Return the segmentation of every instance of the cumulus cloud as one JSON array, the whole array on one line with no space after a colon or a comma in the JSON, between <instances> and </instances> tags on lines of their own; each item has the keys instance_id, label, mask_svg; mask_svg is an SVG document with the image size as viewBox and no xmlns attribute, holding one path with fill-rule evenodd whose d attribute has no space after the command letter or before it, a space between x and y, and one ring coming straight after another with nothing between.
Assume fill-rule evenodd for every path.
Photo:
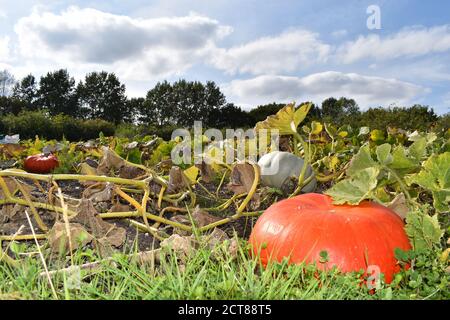
<instances>
[{"instance_id":1,"label":"cumulus cloud","mask_svg":"<svg viewBox=\"0 0 450 320\"><path fill-rule=\"evenodd\" d=\"M415 57L422 56L433 53L441 53L450 50L450 25L445 25L428 28L419 27L413 28L407 28L385 37L381 37L377 34L371 34L367 36L359 36L356 40L348 42L339 47L336 54L339 60L348 64L356 62L363 59L387 60L402 57Z\"/></svg>"},{"instance_id":2,"label":"cumulus cloud","mask_svg":"<svg viewBox=\"0 0 450 320\"><path fill-rule=\"evenodd\" d=\"M83 9L76 7L70 7L59 14L48 12L40 12L36 10L29 16L21 18L14 27L18 36L20 53L26 58L41 58L56 59L73 63L80 63L98 65L115 65L119 70L140 71L141 76L145 74L166 75L186 68L199 59L210 46L218 39L231 32L230 27L220 25L218 21L205 17L193 14L183 17L144 19L134 19L128 16L116 15L89 8Z\"/></svg>"},{"instance_id":3,"label":"cumulus cloud","mask_svg":"<svg viewBox=\"0 0 450 320\"><path fill-rule=\"evenodd\" d=\"M285 72L290 72L298 70L305 66L310 66L317 63L321 63L326 61L331 50L331 46L322 42L319 38L318 34L305 30L296 29L286 31L277 36L265 37L247 43L240 46L232 47L228 49L217 49L211 59L211 63L217 68L223 70L229 74L243 73L260 74L273 74Z\"/></svg>"},{"instance_id":4,"label":"cumulus cloud","mask_svg":"<svg viewBox=\"0 0 450 320\"><path fill-rule=\"evenodd\" d=\"M405 103L417 96L425 94L429 90L420 86L410 83L394 79L368 76L352 73L345 73L330 71L312 74L304 77L291 77L275 75L266 75L244 80L235 80L224 86L223 87L228 96L235 102L244 106L252 106L273 101L282 102L311 100L316 102L320 102L326 98L333 96L337 97L345 96L354 98L362 108L381 105L388 105L392 103Z\"/></svg>"}]
</instances>

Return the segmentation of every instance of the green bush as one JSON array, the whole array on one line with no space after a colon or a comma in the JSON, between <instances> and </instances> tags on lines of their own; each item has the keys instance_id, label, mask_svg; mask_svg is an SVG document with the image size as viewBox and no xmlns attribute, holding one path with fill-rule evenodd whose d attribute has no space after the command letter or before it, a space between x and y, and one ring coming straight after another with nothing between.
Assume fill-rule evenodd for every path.
<instances>
[{"instance_id":1,"label":"green bush","mask_svg":"<svg viewBox=\"0 0 450 320\"><path fill-rule=\"evenodd\" d=\"M40 137L48 139L61 139L64 137L70 141L87 140L97 138L102 131L105 136L112 136L115 132L115 128L114 124L99 119L93 120L89 120L75 119L71 116L60 114L52 117L43 111L23 111L17 115L9 114L3 117L0 121L0 127L2 133L11 134L20 134L22 139L34 138L37 134Z\"/></svg>"},{"instance_id":2,"label":"green bush","mask_svg":"<svg viewBox=\"0 0 450 320\"><path fill-rule=\"evenodd\" d=\"M55 134L55 129L52 122L51 118L48 117L45 112L41 111L29 111L25 112L21 112L16 116L12 114L7 115L2 117L1 121L3 125L4 133L11 134L20 134L21 138L24 139L34 138L37 135L43 137L50 138L48 139L54 138Z\"/></svg>"}]
</instances>

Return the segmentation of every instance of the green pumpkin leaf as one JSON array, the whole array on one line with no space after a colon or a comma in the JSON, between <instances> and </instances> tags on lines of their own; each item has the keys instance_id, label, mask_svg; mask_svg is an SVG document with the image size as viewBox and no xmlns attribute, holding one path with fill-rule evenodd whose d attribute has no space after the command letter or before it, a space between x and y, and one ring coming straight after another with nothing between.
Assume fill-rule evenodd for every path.
<instances>
[{"instance_id":1,"label":"green pumpkin leaf","mask_svg":"<svg viewBox=\"0 0 450 320\"><path fill-rule=\"evenodd\" d=\"M437 212L449 212L450 196L450 152L446 152L439 155L433 155L423 163L423 169L418 173L407 177L406 180L409 185L415 183L428 190L432 193L434 202L433 203Z\"/></svg>"},{"instance_id":2,"label":"green pumpkin leaf","mask_svg":"<svg viewBox=\"0 0 450 320\"><path fill-rule=\"evenodd\" d=\"M340 181L331 188L324 193L330 195L333 199L334 204L342 204L346 203L354 205L358 204L362 201L366 199L370 199L372 191L377 187L377 179L379 172L379 168L375 167L372 167L363 169L358 172L353 176L351 178Z\"/></svg>"},{"instance_id":3,"label":"green pumpkin leaf","mask_svg":"<svg viewBox=\"0 0 450 320\"><path fill-rule=\"evenodd\" d=\"M427 214L420 211L412 211L407 214L406 219L406 223L405 230L407 234L414 249L431 249L433 245L439 242L444 232L440 227L437 215L435 215L432 217Z\"/></svg>"},{"instance_id":4,"label":"green pumpkin leaf","mask_svg":"<svg viewBox=\"0 0 450 320\"><path fill-rule=\"evenodd\" d=\"M407 154L407 150L402 146L399 146L395 147L392 153L393 159L392 163L389 166L390 168L395 169L399 169L410 170L414 169L418 167L419 163L416 159L412 158Z\"/></svg>"},{"instance_id":5,"label":"green pumpkin leaf","mask_svg":"<svg viewBox=\"0 0 450 320\"><path fill-rule=\"evenodd\" d=\"M422 137L414 142L409 148L409 152L410 156L416 160L416 161L420 161L423 156L424 156L426 152L427 140L425 137Z\"/></svg>"},{"instance_id":6,"label":"green pumpkin leaf","mask_svg":"<svg viewBox=\"0 0 450 320\"><path fill-rule=\"evenodd\" d=\"M384 165L387 165L393 162L393 156L390 154L391 150L391 145L387 143L379 146L376 149L377 158L380 163Z\"/></svg>"},{"instance_id":7,"label":"green pumpkin leaf","mask_svg":"<svg viewBox=\"0 0 450 320\"><path fill-rule=\"evenodd\" d=\"M297 128L301 122L305 119L312 105L311 103L304 104L295 111L295 106L293 103L287 105L280 110L274 115L267 117L266 120L257 123L255 127L255 131L258 131L262 129L278 129L280 135L291 135L297 132Z\"/></svg>"},{"instance_id":8,"label":"green pumpkin leaf","mask_svg":"<svg viewBox=\"0 0 450 320\"><path fill-rule=\"evenodd\" d=\"M365 144L365 145L361 147L357 154L352 158L350 165L346 172L348 176L353 176L358 173L358 172L367 168L375 167L379 167L378 166L377 162L373 160L371 155L370 148L368 144Z\"/></svg>"}]
</instances>

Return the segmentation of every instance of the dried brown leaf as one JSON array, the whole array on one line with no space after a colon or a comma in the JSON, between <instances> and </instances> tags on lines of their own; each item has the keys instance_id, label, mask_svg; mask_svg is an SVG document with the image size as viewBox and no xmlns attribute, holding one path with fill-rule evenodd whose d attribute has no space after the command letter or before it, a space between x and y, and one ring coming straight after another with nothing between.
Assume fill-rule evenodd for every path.
<instances>
[{"instance_id":1,"label":"dried brown leaf","mask_svg":"<svg viewBox=\"0 0 450 320\"><path fill-rule=\"evenodd\" d=\"M91 200L86 199L82 199L76 215L70 218L71 222L76 222L86 227L89 232L97 238L101 238L110 230L113 225L102 220L98 215L98 213L93 204Z\"/></svg>"},{"instance_id":2,"label":"dried brown leaf","mask_svg":"<svg viewBox=\"0 0 450 320\"><path fill-rule=\"evenodd\" d=\"M193 238L189 236L181 236L177 234L173 234L168 238L162 241L160 245L162 249L169 249L175 251L178 257L182 260L186 259L195 249L195 243Z\"/></svg>"},{"instance_id":3,"label":"dried brown leaf","mask_svg":"<svg viewBox=\"0 0 450 320\"><path fill-rule=\"evenodd\" d=\"M6 185L8 189L11 194L17 189L17 186L14 180L10 178L6 177L2 177L5 182ZM5 199L5 195L2 188L0 188L0 199Z\"/></svg>"},{"instance_id":4,"label":"dried brown leaf","mask_svg":"<svg viewBox=\"0 0 450 320\"><path fill-rule=\"evenodd\" d=\"M134 166L124 165L126 166L122 166L119 170L119 177L121 178L130 179L134 179L138 177L143 176L145 173L146 172L142 169Z\"/></svg>"},{"instance_id":5,"label":"dried brown leaf","mask_svg":"<svg viewBox=\"0 0 450 320\"><path fill-rule=\"evenodd\" d=\"M168 193L176 193L186 189L189 184L188 183L186 177L185 177L181 168L175 166L170 169L169 176L169 180L168 187L167 189Z\"/></svg>"},{"instance_id":6,"label":"dried brown leaf","mask_svg":"<svg viewBox=\"0 0 450 320\"><path fill-rule=\"evenodd\" d=\"M240 164L235 164L231 173L231 180L227 187L228 189L236 194L241 194L249 192L252 186L255 176L253 166L247 163L238 163Z\"/></svg>"},{"instance_id":7,"label":"dried brown leaf","mask_svg":"<svg viewBox=\"0 0 450 320\"><path fill-rule=\"evenodd\" d=\"M107 147L102 147L103 156L97 168L97 172L101 175L109 175L112 169L113 170L118 170L124 166L126 165L125 161L112 150Z\"/></svg>"},{"instance_id":8,"label":"dried brown leaf","mask_svg":"<svg viewBox=\"0 0 450 320\"><path fill-rule=\"evenodd\" d=\"M93 238L85 229L81 224L77 223L69 223L69 234L68 236L65 223L60 222L56 222L53 227L50 231L48 235L48 240L51 248L53 252L60 253L65 253L70 251L70 247L74 250L80 247L82 247L91 242ZM69 238L71 239L71 246L69 242Z\"/></svg>"},{"instance_id":9,"label":"dried brown leaf","mask_svg":"<svg viewBox=\"0 0 450 320\"><path fill-rule=\"evenodd\" d=\"M126 212L131 211L131 209L129 205L123 204L119 202L116 202L109 210L109 212Z\"/></svg>"},{"instance_id":10,"label":"dried brown leaf","mask_svg":"<svg viewBox=\"0 0 450 320\"><path fill-rule=\"evenodd\" d=\"M210 165L208 164L204 161L203 160L201 164L197 164L195 165L199 170L200 168L201 180L204 181L205 183L209 183L211 182L214 175L213 171Z\"/></svg>"}]
</instances>

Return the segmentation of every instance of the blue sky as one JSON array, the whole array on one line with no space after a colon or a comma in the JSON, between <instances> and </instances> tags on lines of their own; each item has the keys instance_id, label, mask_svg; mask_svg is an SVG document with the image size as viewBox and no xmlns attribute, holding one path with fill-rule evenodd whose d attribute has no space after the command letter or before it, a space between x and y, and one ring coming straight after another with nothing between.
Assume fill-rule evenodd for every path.
<instances>
[{"instance_id":1,"label":"blue sky","mask_svg":"<svg viewBox=\"0 0 450 320\"><path fill-rule=\"evenodd\" d=\"M159 81L183 78L202 81L213 80L220 85L230 101L247 108L263 103L312 100L318 102L329 96L346 96L355 98L362 109L374 106L425 104L432 106L438 114L450 112L450 2L443 0L427 1L383 0L245 1L226 0L104 1L63 1L0 0L0 69L7 69L20 78L31 72L37 76L63 66L79 81L87 72L101 70L115 72L126 85L129 96L142 96ZM369 29L366 22L370 15L366 11L370 5L379 6L381 15L381 29Z\"/></svg>"}]
</instances>

